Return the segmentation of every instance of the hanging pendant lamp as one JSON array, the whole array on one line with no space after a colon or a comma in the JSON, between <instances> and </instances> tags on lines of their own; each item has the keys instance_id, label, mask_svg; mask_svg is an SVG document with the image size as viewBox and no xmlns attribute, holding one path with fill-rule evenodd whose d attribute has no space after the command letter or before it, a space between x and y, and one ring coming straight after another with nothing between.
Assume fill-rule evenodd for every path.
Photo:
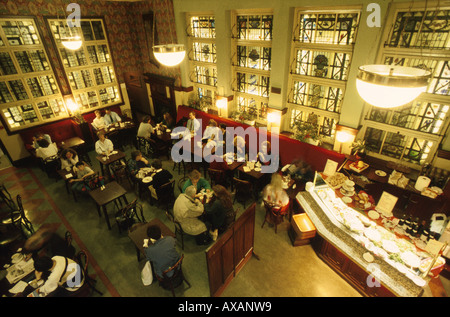
<instances>
[{"instance_id":1,"label":"hanging pendant lamp","mask_svg":"<svg viewBox=\"0 0 450 317\"><path fill-rule=\"evenodd\" d=\"M153 53L158 62L166 66L171 67L177 66L179 64L184 60L186 53L185 48L183 44L166 44L164 45L157 45L153 46Z\"/></svg>"},{"instance_id":2,"label":"hanging pendant lamp","mask_svg":"<svg viewBox=\"0 0 450 317\"><path fill-rule=\"evenodd\" d=\"M356 83L357 90L361 97L368 103L374 106L382 108L392 108L404 105L416 99L421 93L426 91L431 74L429 71L417 68L409 67L386 65L365 65L359 67Z\"/></svg>"},{"instance_id":3,"label":"hanging pendant lamp","mask_svg":"<svg viewBox=\"0 0 450 317\"><path fill-rule=\"evenodd\" d=\"M70 37L62 38L61 41L62 45L68 49L73 50L79 50L82 45L82 41L80 37L78 36L74 36Z\"/></svg>"}]
</instances>

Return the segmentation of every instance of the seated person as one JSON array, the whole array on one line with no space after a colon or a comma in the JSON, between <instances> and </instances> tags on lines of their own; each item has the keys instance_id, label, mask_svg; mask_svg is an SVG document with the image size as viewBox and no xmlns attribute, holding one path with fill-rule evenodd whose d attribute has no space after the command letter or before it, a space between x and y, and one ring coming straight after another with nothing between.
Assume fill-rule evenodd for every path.
<instances>
[{"instance_id":1,"label":"seated person","mask_svg":"<svg viewBox=\"0 0 450 317\"><path fill-rule=\"evenodd\" d=\"M170 113L167 112L163 114L163 119L161 123L161 126L165 129L171 129L171 131L174 127L174 121Z\"/></svg>"},{"instance_id":2,"label":"seated person","mask_svg":"<svg viewBox=\"0 0 450 317\"><path fill-rule=\"evenodd\" d=\"M154 169L155 169L155 173L152 177L152 181L149 183L149 187L150 191L155 190L156 198L161 196L160 189L161 186L167 184L173 177L173 176L170 172L165 169L162 168L162 163L160 159L155 159L151 164ZM152 188L154 189L150 189L150 185Z\"/></svg>"},{"instance_id":3,"label":"seated person","mask_svg":"<svg viewBox=\"0 0 450 317\"><path fill-rule=\"evenodd\" d=\"M189 131L193 134L197 134L201 128L201 126L200 122L196 119L196 115L195 112L191 111L189 114L189 118L187 121L186 126Z\"/></svg>"},{"instance_id":4,"label":"seated person","mask_svg":"<svg viewBox=\"0 0 450 317\"><path fill-rule=\"evenodd\" d=\"M99 110L94 111L96 118L93 119L92 125L96 130L100 130L106 128L107 126L105 122L103 117L101 115L101 111Z\"/></svg>"},{"instance_id":5,"label":"seated person","mask_svg":"<svg viewBox=\"0 0 450 317\"><path fill-rule=\"evenodd\" d=\"M279 155L276 153L272 153L271 148L271 144L269 141L265 141L261 143L261 145L260 150L257 155L255 159L255 160L259 162L263 165L269 165L271 162L271 160L275 161L279 161Z\"/></svg>"},{"instance_id":6,"label":"seated person","mask_svg":"<svg viewBox=\"0 0 450 317\"><path fill-rule=\"evenodd\" d=\"M105 110L105 114L103 117L104 122L106 126L108 126L112 124L118 123L122 121L121 117L115 112L110 110L111 109L107 109Z\"/></svg>"},{"instance_id":7,"label":"seated person","mask_svg":"<svg viewBox=\"0 0 450 317\"><path fill-rule=\"evenodd\" d=\"M49 134L38 133L38 134L31 139L33 140L32 147L36 149L39 148L38 140L44 139L48 141L49 144L52 144L52 142L51 138Z\"/></svg>"},{"instance_id":8,"label":"seated person","mask_svg":"<svg viewBox=\"0 0 450 317\"><path fill-rule=\"evenodd\" d=\"M61 256L54 256L51 258L46 256L35 259L34 263L36 282L42 279L45 280L44 284L34 291L40 296L44 296L61 297L68 296L73 292L77 291L84 283L84 276L81 267L74 261L72 259Z\"/></svg>"},{"instance_id":9,"label":"seated person","mask_svg":"<svg viewBox=\"0 0 450 317\"><path fill-rule=\"evenodd\" d=\"M217 122L215 120L211 119L210 118L209 124L206 128L203 134L202 141L203 143L207 143L209 140L213 140L217 141L219 138L218 136L221 132L220 128L217 126Z\"/></svg>"},{"instance_id":10,"label":"seated person","mask_svg":"<svg viewBox=\"0 0 450 317\"><path fill-rule=\"evenodd\" d=\"M226 146L227 143L232 143L233 141L232 134L226 131L227 126L223 123L220 124L220 129L222 132L223 137L222 140Z\"/></svg>"},{"instance_id":11,"label":"seated person","mask_svg":"<svg viewBox=\"0 0 450 317\"><path fill-rule=\"evenodd\" d=\"M61 169L65 169L67 168L71 169L79 162L79 158L77 152L74 150L70 148L63 150L60 155L61 165Z\"/></svg>"},{"instance_id":12,"label":"seated person","mask_svg":"<svg viewBox=\"0 0 450 317\"><path fill-rule=\"evenodd\" d=\"M201 221L198 217L202 215L204 211L204 207L202 203L196 197L197 192L195 186L191 185L186 188L185 192L181 193L177 198L174 204L173 210L174 214L174 220L180 223L182 229L186 234L191 235L196 237L196 241L199 245L208 243L210 240L205 223Z\"/></svg>"},{"instance_id":13,"label":"seated person","mask_svg":"<svg viewBox=\"0 0 450 317\"><path fill-rule=\"evenodd\" d=\"M97 133L99 140L95 142L95 149L98 155L108 155L113 151L114 147L114 146L111 140L107 139L104 132L101 131Z\"/></svg>"},{"instance_id":14,"label":"seated person","mask_svg":"<svg viewBox=\"0 0 450 317\"><path fill-rule=\"evenodd\" d=\"M219 232L221 233L225 231L230 223L234 221L234 210L231 195L227 189L221 185L215 185L212 189L214 194L211 200L205 205L203 218L206 225L213 240L216 241Z\"/></svg>"},{"instance_id":15,"label":"seated person","mask_svg":"<svg viewBox=\"0 0 450 317\"><path fill-rule=\"evenodd\" d=\"M208 191L212 188L211 187L208 181L202 177L201 178L201 173L197 170L192 170L189 175L189 178L185 183L182 188L182 193L184 193L187 187L193 185L198 193L203 189Z\"/></svg>"},{"instance_id":16,"label":"seated person","mask_svg":"<svg viewBox=\"0 0 450 317\"><path fill-rule=\"evenodd\" d=\"M233 141L234 147L234 153L236 153L238 162L243 162L247 160L248 159L248 155L246 153L246 142L244 138L240 136L235 136Z\"/></svg>"},{"instance_id":17,"label":"seated person","mask_svg":"<svg viewBox=\"0 0 450 317\"><path fill-rule=\"evenodd\" d=\"M154 133L154 129L152 125L151 124L151 117L149 116L145 116L140 124L138 129L137 136L138 137L146 138L146 139L150 138L153 133Z\"/></svg>"},{"instance_id":18,"label":"seated person","mask_svg":"<svg viewBox=\"0 0 450 317\"><path fill-rule=\"evenodd\" d=\"M58 149L55 143L51 143L51 144L44 138L38 140L37 143L39 147L37 148L35 153L37 157L41 158L41 159L45 160L50 157L56 156L58 153Z\"/></svg>"},{"instance_id":19,"label":"seated person","mask_svg":"<svg viewBox=\"0 0 450 317\"><path fill-rule=\"evenodd\" d=\"M148 247L145 248L145 252L147 260L151 262L153 269L155 273L159 279L163 279L163 272L173 266L180 259L180 255L176 249L176 240L171 236L166 237L162 236L160 227L156 225L152 225L147 228L147 235L152 243L148 243ZM172 271L168 275L170 278L174 272Z\"/></svg>"},{"instance_id":20,"label":"seated person","mask_svg":"<svg viewBox=\"0 0 450 317\"><path fill-rule=\"evenodd\" d=\"M78 192L86 192L90 190L91 188L85 183L85 179L90 176L94 175L95 173L92 169L83 162L77 162L74 169L75 178L70 179L69 181L72 185L71 187L73 191Z\"/></svg>"},{"instance_id":21,"label":"seated person","mask_svg":"<svg viewBox=\"0 0 450 317\"><path fill-rule=\"evenodd\" d=\"M218 170L229 171L229 167L226 161L226 155L223 155L223 157L219 157L219 156L215 154L211 154L210 159L209 157L210 164L209 162L209 167L212 169Z\"/></svg>"},{"instance_id":22,"label":"seated person","mask_svg":"<svg viewBox=\"0 0 450 317\"><path fill-rule=\"evenodd\" d=\"M148 161L142 154L139 150L138 150L131 152L131 158L128 163L128 167L132 175L134 176L138 173L141 168L149 167L149 163Z\"/></svg>"},{"instance_id":23,"label":"seated person","mask_svg":"<svg viewBox=\"0 0 450 317\"><path fill-rule=\"evenodd\" d=\"M300 159L295 159L292 164L285 165L282 169L283 174L289 174L292 178L301 179L301 180L306 182L311 181L314 179L314 172L310 165Z\"/></svg>"},{"instance_id":24,"label":"seated person","mask_svg":"<svg viewBox=\"0 0 450 317\"><path fill-rule=\"evenodd\" d=\"M271 179L270 183L264 187L263 192L263 200L272 206L279 208L281 212L286 213L289 202L290 202L289 197L286 192L283 188L282 181L282 176L277 173L273 173Z\"/></svg>"}]
</instances>

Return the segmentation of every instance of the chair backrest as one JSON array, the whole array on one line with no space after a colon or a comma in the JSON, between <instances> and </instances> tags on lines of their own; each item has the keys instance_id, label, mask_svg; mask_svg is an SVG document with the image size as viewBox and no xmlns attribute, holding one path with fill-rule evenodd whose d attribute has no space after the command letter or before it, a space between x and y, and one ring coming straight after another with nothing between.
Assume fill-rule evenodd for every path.
<instances>
[{"instance_id":1,"label":"chair backrest","mask_svg":"<svg viewBox=\"0 0 450 317\"><path fill-rule=\"evenodd\" d=\"M239 179L235 177L233 177L233 182L237 192L244 193L251 193L253 188L253 184L251 182L244 180Z\"/></svg>"},{"instance_id":2,"label":"chair backrest","mask_svg":"<svg viewBox=\"0 0 450 317\"><path fill-rule=\"evenodd\" d=\"M22 202L22 199L20 195L18 195L16 196L17 206L18 206L21 217L19 218L20 224L20 226L22 226L31 233L31 234L35 232L34 228L31 222L27 217L24 210Z\"/></svg>"},{"instance_id":3,"label":"chair backrest","mask_svg":"<svg viewBox=\"0 0 450 317\"><path fill-rule=\"evenodd\" d=\"M98 174L100 173L96 172L93 175L89 176L84 179L84 182L91 190L97 188L101 187L101 180L103 177Z\"/></svg>"},{"instance_id":4,"label":"chair backrest","mask_svg":"<svg viewBox=\"0 0 450 317\"><path fill-rule=\"evenodd\" d=\"M188 176L184 176L178 180L177 186L180 192L181 193L182 193L182 189L184 185L184 184L189 178Z\"/></svg>"},{"instance_id":5,"label":"chair backrest","mask_svg":"<svg viewBox=\"0 0 450 317\"><path fill-rule=\"evenodd\" d=\"M158 200L168 202L173 199L174 199L174 192L175 184L175 180L171 180L171 181L165 184L161 185L159 189L158 190Z\"/></svg>"},{"instance_id":6,"label":"chair backrest","mask_svg":"<svg viewBox=\"0 0 450 317\"><path fill-rule=\"evenodd\" d=\"M166 270L162 272L163 278L168 280L169 279L173 279L177 277L178 277L179 272L181 272L182 268L182 262L184 258L184 254L182 254L179 260L172 266ZM173 275L170 277L167 275L171 272L173 272Z\"/></svg>"},{"instance_id":7,"label":"chair backrest","mask_svg":"<svg viewBox=\"0 0 450 317\"><path fill-rule=\"evenodd\" d=\"M89 258L85 250L80 250L76 255L75 257L75 261L78 263L82 270L84 278L85 276L85 279L88 275L88 270Z\"/></svg>"},{"instance_id":8,"label":"chair backrest","mask_svg":"<svg viewBox=\"0 0 450 317\"><path fill-rule=\"evenodd\" d=\"M225 175L226 175L224 170L220 170L216 169L208 168L208 173L213 184L218 184L223 185L221 184L225 182Z\"/></svg>"}]
</instances>

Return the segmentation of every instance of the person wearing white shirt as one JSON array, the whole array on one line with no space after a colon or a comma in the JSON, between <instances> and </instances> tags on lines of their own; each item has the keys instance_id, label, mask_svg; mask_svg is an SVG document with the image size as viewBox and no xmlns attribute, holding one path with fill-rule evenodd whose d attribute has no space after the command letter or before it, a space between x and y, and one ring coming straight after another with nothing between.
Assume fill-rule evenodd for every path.
<instances>
[{"instance_id":1,"label":"person wearing white shirt","mask_svg":"<svg viewBox=\"0 0 450 317\"><path fill-rule=\"evenodd\" d=\"M201 126L200 122L196 119L195 114L195 112L190 112L189 114L189 118L186 125L190 132L195 134L200 130Z\"/></svg>"},{"instance_id":2,"label":"person wearing white shirt","mask_svg":"<svg viewBox=\"0 0 450 317\"><path fill-rule=\"evenodd\" d=\"M68 168L70 169L74 167L79 161L78 155L77 155L76 151L70 148L63 150L61 154L61 169L65 169Z\"/></svg>"},{"instance_id":3,"label":"person wearing white shirt","mask_svg":"<svg viewBox=\"0 0 450 317\"><path fill-rule=\"evenodd\" d=\"M39 146L36 150L36 156L43 159L44 160L50 157L55 156L59 153L57 147L55 143L49 144L49 142L45 139L41 139L37 141L37 142Z\"/></svg>"},{"instance_id":4,"label":"person wearing white shirt","mask_svg":"<svg viewBox=\"0 0 450 317\"><path fill-rule=\"evenodd\" d=\"M103 119L104 121L106 126L117 123L122 121L122 120L119 115L115 112L110 110L111 109L106 109L105 112L105 116L104 114Z\"/></svg>"},{"instance_id":5,"label":"person wearing white shirt","mask_svg":"<svg viewBox=\"0 0 450 317\"><path fill-rule=\"evenodd\" d=\"M96 110L95 113L96 117L93 121L92 123L93 127L97 130L103 129L107 126L104 119L101 115L101 114L100 110Z\"/></svg>"},{"instance_id":6,"label":"person wearing white shirt","mask_svg":"<svg viewBox=\"0 0 450 317\"><path fill-rule=\"evenodd\" d=\"M49 134L45 134L39 133L34 137L33 138L33 142L32 147L36 149L39 148L38 140L42 139L46 139L50 145L52 142L51 138Z\"/></svg>"},{"instance_id":7,"label":"person wearing white shirt","mask_svg":"<svg viewBox=\"0 0 450 317\"><path fill-rule=\"evenodd\" d=\"M142 121L138 129L137 136L137 137L150 138L151 135L154 131L154 129L150 122L151 122L151 117L149 116L145 116Z\"/></svg>"},{"instance_id":8,"label":"person wearing white shirt","mask_svg":"<svg viewBox=\"0 0 450 317\"><path fill-rule=\"evenodd\" d=\"M113 144L111 140L107 139L104 133L103 132L99 132L98 135L99 140L96 142L95 147L96 152L101 155L109 155L113 150Z\"/></svg>"}]
</instances>

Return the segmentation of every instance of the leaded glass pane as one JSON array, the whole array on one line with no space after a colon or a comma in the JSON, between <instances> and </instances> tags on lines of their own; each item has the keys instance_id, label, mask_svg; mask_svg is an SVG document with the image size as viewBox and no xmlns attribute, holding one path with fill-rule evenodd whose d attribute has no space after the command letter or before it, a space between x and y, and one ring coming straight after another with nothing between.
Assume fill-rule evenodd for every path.
<instances>
[{"instance_id":1,"label":"leaded glass pane","mask_svg":"<svg viewBox=\"0 0 450 317\"><path fill-rule=\"evenodd\" d=\"M252 94L264 97L268 97L269 93L269 81L270 83L269 77L264 76L260 75L245 73L237 73L238 77L238 83L239 91L245 93Z\"/></svg>"},{"instance_id":2,"label":"leaded glass pane","mask_svg":"<svg viewBox=\"0 0 450 317\"><path fill-rule=\"evenodd\" d=\"M267 110L268 104L265 102L253 100L252 98L238 97L238 106L237 108L239 113L245 112L250 118L254 119L261 118L265 119L267 115Z\"/></svg>"},{"instance_id":3,"label":"leaded glass pane","mask_svg":"<svg viewBox=\"0 0 450 317\"><path fill-rule=\"evenodd\" d=\"M271 58L271 48L254 46L241 46L237 45L238 59L238 66L256 69L266 70L270 70Z\"/></svg>"},{"instance_id":4,"label":"leaded glass pane","mask_svg":"<svg viewBox=\"0 0 450 317\"><path fill-rule=\"evenodd\" d=\"M296 59L296 63L295 74L304 75L317 77L328 78L339 80L347 80L347 75L350 64L350 59L351 55L347 53L331 52L327 51L297 50Z\"/></svg>"},{"instance_id":5,"label":"leaded glass pane","mask_svg":"<svg viewBox=\"0 0 450 317\"><path fill-rule=\"evenodd\" d=\"M238 39L245 40L272 40L273 15L245 15L243 16L237 16L237 35Z\"/></svg>"},{"instance_id":6,"label":"leaded glass pane","mask_svg":"<svg viewBox=\"0 0 450 317\"><path fill-rule=\"evenodd\" d=\"M449 20L450 10L441 10L413 11L409 10L406 12L399 12L396 17L394 23L393 30L387 42L388 46L392 47L413 48L417 47L422 48L449 48L450 25Z\"/></svg>"},{"instance_id":7,"label":"leaded glass pane","mask_svg":"<svg viewBox=\"0 0 450 317\"><path fill-rule=\"evenodd\" d=\"M343 96L343 91L339 88L313 84L311 83L305 83L294 81L294 94L293 103L321 109L333 112L340 112L341 105Z\"/></svg>"},{"instance_id":8,"label":"leaded glass pane","mask_svg":"<svg viewBox=\"0 0 450 317\"><path fill-rule=\"evenodd\" d=\"M11 46L29 45L40 44L38 35L34 26L31 21L2 21L0 23L8 41Z\"/></svg>"},{"instance_id":9,"label":"leaded glass pane","mask_svg":"<svg viewBox=\"0 0 450 317\"><path fill-rule=\"evenodd\" d=\"M17 71L15 67L12 59L9 53L7 52L0 52L0 75L8 75L17 74Z\"/></svg>"},{"instance_id":10,"label":"leaded glass pane","mask_svg":"<svg viewBox=\"0 0 450 317\"><path fill-rule=\"evenodd\" d=\"M10 91L16 100L24 100L29 98L29 97L21 80L10 80L12 81L8 81L8 83Z\"/></svg>"},{"instance_id":11,"label":"leaded glass pane","mask_svg":"<svg viewBox=\"0 0 450 317\"><path fill-rule=\"evenodd\" d=\"M93 69L94 75L96 82L97 85L101 85L105 84L110 83L113 81L114 73L113 75L113 70L111 67L105 66L106 67L96 68Z\"/></svg>"},{"instance_id":12,"label":"leaded glass pane","mask_svg":"<svg viewBox=\"0 0 450 317\"><path fill-rule=\"evenodd\" d=\"M103 105L111 103L118 100L117 89L114 87L108 87L99 90L99 95Z\"/></svg>"},{"instance_id":13,"label":"leaded glass pane","mask_svg":"<svg viewBox=\"0 0 450 317\"><path fill-rule=\"evenodd\" d=\"M212 63L216 63L216 46L214 43L194 42L193 45L193 57L194 61L207 62Z\"/></svg>"},{"instance_id":14,"label":"leaded glass pane","mask_svg":"<svg viewBox=\"0 0 450 317\"><path fill-rule=\"evenodd\" d=\"M89 70L80 70L82 71L69 72L68 74L69 82L71 85L73 89L81 89L89 87L92 87L94 84L92 80L91 74Z\"/></svg>"},{"instance_id":15,"label":"leaded glass pane","mask_svg":"<svg viewBox=\"0 0 450 317\"><path fill-rule=\"evenodd\" d=\"M216 86L217 84L217 72L216 67L211 67L195 66L194 70L195 74L195 82L203 84L212 86Z\"/></svg>"},{"instance_id":16,"label":"leaded glass pane","mask_svg":"<svg viewBox=\"0 0 450 317\"><path fill-rule=\"evenodd\" d=\"M64 66L68 68L71 67L83 66L87 65L87 62L84 50L80 49L75 51L66 49L61 47L60 51L62 58Z\"/></svg>"},{"instance_id":17,"label":"leaded glass pane","mask_svg":"<svg viewBox=\"0 0 450 317\"><path fill-rule=\"evenodd\" d=\"M427 140L414 138L410 138L410 139L406 147L405 153L402 159L405 161L421 165L424 164L430 153L433 145L433 142Z\"/></svg>"},{"instance_id":18,"label":"leaded glass pane","mask_svg":"<svg viewBox=\"0 0 450 317\"><path fill-rule=\"evenodd\" d=\"M191 17L191 35L195 37L206 38L215 38L215 18L212 16L198 16L194 17Z\"/></svg>"},{"instance_id":19,"label":"leaded glass pane","mask_svg":"<svg viewBox=\"0 0 450 317\"><path fill-rule=\"evenodd\" d=\"M298 40L301 42L310 43L333 44L347 45L352 44L355 42L359 18L359 13L315 13L309 14L301 13L299 19L299 27Z\"/></svg>"},{"instance_id":20,"label":"leaded glass pane","mask_svg":"<svg viewBox=\"0 0 450 317\"><path fill-rule=\"evenodd\" d=\"M0 103L6 103L13 102L14 100L12 95L8 88L8 86L6 82L0 82Z\"/></svg>"}]
</instances>

